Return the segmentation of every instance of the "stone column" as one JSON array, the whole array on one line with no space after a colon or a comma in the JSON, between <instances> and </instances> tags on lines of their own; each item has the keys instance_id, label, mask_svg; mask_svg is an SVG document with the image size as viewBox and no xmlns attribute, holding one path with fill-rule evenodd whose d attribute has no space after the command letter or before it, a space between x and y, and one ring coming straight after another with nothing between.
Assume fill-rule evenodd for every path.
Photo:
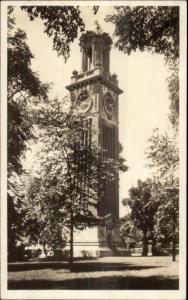
<instances>
[{"instance_id":1,"label":"stone column","mask_svg":"<svg viewBox=\"0 0 188 300\"><path fill-rule=\"evenodd\" d=\"M108 45L106 45L105 48L104 54L105 52L104 59L104 69L106 73L109 73L110 65L110 46Z\"/></svg>"},{"instance_id":2,"label":"stone column","mask_svg":"<svg viewBox=\"0 0 188 300\"><path fill-rule=\"evenodd\" d=\"M99 37L98 36L96 43L96 63L101 66L103 66L103 39Z\"/></svg>"},{"instance_id":3,"label":"stone column","mask_svg":"<svg viewBox=\"0 0 188 300\"><path fill-rule=\"evenodd\" d=\"M100 48L100 58L101 66L104 67L104 63L103 50L103 43L101 39Z\"/></svg>"},{"instance_id":4,"label":"stone column","mask_svg":"<svg viewBox=\"0 0 188 300\"><path fill-rule=\"evenodd\" d=\"M82 59L81 63L82 67L82 72L84 72L84 48L82 48Z\"/></svg>"},{"instance_id":5,"label":"stone column","mask_svg":"<svg viewBox=\"0 0 188 300\"><path fill-rule=\"evenodd\" d=\"M88 58L87 51L87 47L84 47L84 71L85 73L88 69Z\"/></svg>"},{"instance_id":6,"label":"stone column","mask_svg":"<svg viewBox=\"0 0 188 300\"><path fill-rule=\"evenodd\" d=\"M108 47L106 53L106 72L109 73L110 69L109 71L110 61L110 47Z\"/></svg>"},{"instance_id":7,"label":"stone column","mask_svg":"<svg viewBox=\"0 0 188 300\"><path fill-rule=\"evenodd\" d=\"M95 40L93 40L92 43L92 66L95 67Z\"/></svg>"}]
</instances>

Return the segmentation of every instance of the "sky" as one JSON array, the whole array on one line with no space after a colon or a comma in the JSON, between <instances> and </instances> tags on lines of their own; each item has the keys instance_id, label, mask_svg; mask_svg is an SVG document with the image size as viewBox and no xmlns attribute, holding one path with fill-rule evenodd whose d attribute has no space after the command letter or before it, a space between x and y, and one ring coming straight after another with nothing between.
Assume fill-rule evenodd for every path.
<instances>
[{"instance_id":1,"label":"sky","mask_svg":"<svg viewBox=\"0 0 188 300\"><path fill-rule=\"evenodd\" d=\"M147 147L147 141L152 134L154 128L158 128L163 132L168 129L169 122L168 117L169 100L168 98L167 81L168 71L162 56L145 52L136 51L129 56L119 51L112 46L110 58L110 72L117 74L120 88L125 92L119 98L119 138L123 147L123 151L122 155L126 158L129 169L126 173L120 175L120 218L126 213L126 209L121 204L123 198L128 197L128 192L131 187L136 185L138 179L143 180L150 176L150 172L145 166L146 162L144 153ZM32 52L35 56L32 63L32 69L39 74L41 81L53 83L53 88L50 95L53 97L63 98L68 92L64 86L69 85L72 71L76 69L80 72L81 60L81 54L79 46L79 39L75 40L71 47L70 57L66 64L62 56L58 57L56 52L52 48L52 40L43 32L44 28L40 19L30 21L26 13L17 7L14 12L17 27L23 29L27 35L27 42ZM96 19L101 26L103 31L108 33L113 38L114 25L103 20L106 15L114 12L114 8L110 5L105 7L100 7L99 12L94 17L91 7L81 7L82 16L86 26L86 30L92 30Z\"/></svg>"}]
</instances>

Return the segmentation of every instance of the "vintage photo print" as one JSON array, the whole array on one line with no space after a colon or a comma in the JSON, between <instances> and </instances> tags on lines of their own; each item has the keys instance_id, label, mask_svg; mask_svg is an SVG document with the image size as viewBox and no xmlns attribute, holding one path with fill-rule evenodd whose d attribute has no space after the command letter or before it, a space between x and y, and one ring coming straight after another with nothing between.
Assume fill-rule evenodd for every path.
<instances>
[{"instance_id":1,"label":"vintage photo print","mask_svg":"<svg viewBox=\"0 0 188 300\"><path fill-rule=\"evenodd\" d=\"M186 164L186 1L7 1L1 2L1 299L10 299L186 299Z\"/></svg>"}]
</instances>

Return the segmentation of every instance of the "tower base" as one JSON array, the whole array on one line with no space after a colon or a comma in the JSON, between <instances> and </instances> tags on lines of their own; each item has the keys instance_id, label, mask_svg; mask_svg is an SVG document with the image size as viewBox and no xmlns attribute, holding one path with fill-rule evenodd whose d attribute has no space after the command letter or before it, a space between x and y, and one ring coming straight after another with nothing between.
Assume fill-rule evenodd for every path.
<instances>
[{"instance_id":1,"label":"tower base","mask_svg":"<svg viewBox=\"0 0 188 300\"><path fill-rule=\"evenodd\" d=\"M118 224L114 228L110 230L106 228L106 226L99 225L95 227L91 228L86 228L85 230L76 232L74 233L73 252L74 257L88 258L97 257L120 256L130 256L130 252L123 247L121 240L119 236L119 229ZM63 256L68 258L70 251L70 247L69 242L63 250Z\"/></svg>"}]
</instances>

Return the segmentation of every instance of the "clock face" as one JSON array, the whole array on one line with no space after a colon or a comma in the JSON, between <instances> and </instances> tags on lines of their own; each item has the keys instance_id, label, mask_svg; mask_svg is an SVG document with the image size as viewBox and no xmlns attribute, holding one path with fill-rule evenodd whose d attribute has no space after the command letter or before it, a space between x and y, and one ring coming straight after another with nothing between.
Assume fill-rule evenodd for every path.
<instances>
[{"instance_id":1,"label":"clock face","mask_svg":"<svg viewBox=\"0 0 188 300\"><path fill-rule=\"evenodd\" d=\"M83 102L87 100L89 96L89 94L87 90L82 90L77 99L77 102Z\"/></svg>"},{"instance_id":2,"label":"clock face","mask_svg":"<svg viewBox=\"0 0 188 300\"><path fill-rule=\"evenodd\" d=\"M92 103L92 99L93 98L89 97L89 94L87 90L82 90L77 99L76 104L77 104L79 109L82 113L86 113L91 107Z\"/></svg>"},{"instance_id":3,"label":"clock face","mask_svg":"<svg viewBox=\"0 0 188 300\"><path fill-rule=\"evenodd\" d=\"M110 93L106 93L104 97L104 108L106 112L109 116L111 116L115 109L115 102Z\"/></svg>"}]
</instances>

